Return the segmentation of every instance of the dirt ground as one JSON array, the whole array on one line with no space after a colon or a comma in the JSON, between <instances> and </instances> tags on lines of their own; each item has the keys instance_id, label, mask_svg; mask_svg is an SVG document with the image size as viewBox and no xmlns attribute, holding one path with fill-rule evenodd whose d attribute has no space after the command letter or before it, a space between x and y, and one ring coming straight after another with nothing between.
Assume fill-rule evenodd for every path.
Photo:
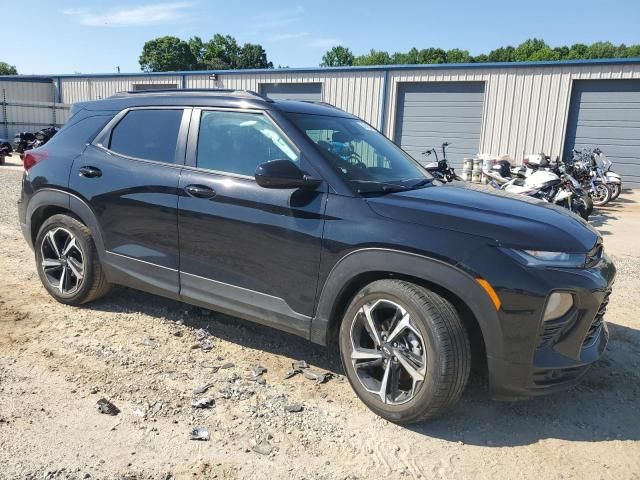
<instances>
[{"instance_id":1,"label":"dirt ground","mask_svg":"<svg viewBox=\"0 0 640 480\"><path fill-rule=\"evenodd\" d=\"M20 234L15 206L22 172L15 158L0 168L0 369L0 479L167 479L171 478L404 479L508 479L521 478L640 479L640 233L640 192L627 192L592 220L604 235L606 249L615 260L619 272L607 316L612 338L607 352L579 386L567 392L517 403L500 403L489 400L485 380L473 377L458 407L442 419L409 427L397 426L375 417L355 396L342 374L336 355L296 337L211 312L128 289L118 289L103 300L78 309L53 302L39 282L32 255ZM293 361L303 359L318 370L335 373L335 377L320 385L299 375L284 379ZM100 414L95 403L104 397L121 409L118 416ZM200 425L210 431L210 441L189 441L189 432ZM214 409L193 410L191 400L203 397L215 398ZM266 368L265 384L250 380L250 368L256 364ZM206 394L194 394L192 389L211 383ZM287 412L285 406L302 405L302 412Z\"/></svg>"}]
</instances>

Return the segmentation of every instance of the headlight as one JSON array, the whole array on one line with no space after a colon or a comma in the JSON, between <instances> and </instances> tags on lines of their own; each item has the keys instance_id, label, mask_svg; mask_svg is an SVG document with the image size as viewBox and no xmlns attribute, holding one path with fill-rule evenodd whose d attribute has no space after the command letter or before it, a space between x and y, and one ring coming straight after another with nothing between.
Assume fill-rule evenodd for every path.
<instances>
[{"instance_id":1,"label":"headlight","mask_svg":"<svg viewBox=\"0 0 640 480\"><path fill-rule=\"evenodd\" d=\"M578 254L580 253L553 252L547 251L530 250L504 249L522 263L529 266L548 267L583 268L586 263L586 253Z\"/></svg>"}]
</instances>

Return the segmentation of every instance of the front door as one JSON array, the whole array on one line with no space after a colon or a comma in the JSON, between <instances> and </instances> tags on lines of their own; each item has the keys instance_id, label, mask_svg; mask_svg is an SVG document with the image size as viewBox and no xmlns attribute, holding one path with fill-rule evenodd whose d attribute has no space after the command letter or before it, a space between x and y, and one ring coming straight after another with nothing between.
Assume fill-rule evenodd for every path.
<instances>
[{"instance_id":1,"label":"front door","mask_svg":"<svg viewBox=\"0 0 640 480\"><path fill-rule=\"evenodd\" d=\"M112 281L154 292L177 297L179 288L179 258L177 221L178 191L180 172L183 166L186 137L191 110L180 108L144 108L122 111L74 163L70 178L70 189L78 193L94 212L105 248L105 266Z\"/></svg>"},{"instance_id":2,"label":"front door","mask_svg":"<svg viewBox=\"0 0 640 480\"><path fill-rule=\"evenodd\" d=\"M259 111L195 110L191 126L200 126L190 132L186 167L181 177L180 186L185 192L180 198L178 224L181 248L180 269L181 294L185 299L303 335L308 334L316 293L327 186L324 182L314 191L287 189L266 189L256 184L253 175L258 164L277 159L290 159L310 174L316 176L294 145L265 113Z\"/></svg>"}]
</instances>

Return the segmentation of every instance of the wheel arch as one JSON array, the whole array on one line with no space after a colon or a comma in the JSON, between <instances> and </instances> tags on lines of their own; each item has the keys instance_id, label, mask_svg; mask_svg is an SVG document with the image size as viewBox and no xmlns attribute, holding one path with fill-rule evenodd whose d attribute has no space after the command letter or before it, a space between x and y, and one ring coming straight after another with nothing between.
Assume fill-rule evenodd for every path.
<instances>
[{"instance_id":1,"label":"wheel arch","mask_svg":"<svg viewBox=\"0 0 640 480\"><path fill-rule=\"evenodd\" d=\"M28 206L26 215L27 227L30 234L31 246L35 245L35 239L40 228L45 221L52 216L58 214L67 214L75 218L89 228L97 248L99 257L102 257L104 250L104 246L101 233L96 219L94 213L84 201L71 193L59 190L45 188L37 191L30 200Z\"/></svg>"},{"instance_id":2,"label":"wheel arch","mask_svg":"<svg viewBox=\"0 0 640 480\"><path fill-rule=\"evenodd\" d=\"M375 248L367 248L349 253L337 262L324 283L311 327L310 338L313 342L329 346L335 344L342 317L352 298L362 287L376 280L391 278L412 282L429 289L449 300L460 314L474 346L474 356L482 357L484 362L487 355L500 356L503 350L501 328L497 313L493 304L486 293L471 275L458 268L436 259L408 252Z\"/></svg>"}]
</instances>

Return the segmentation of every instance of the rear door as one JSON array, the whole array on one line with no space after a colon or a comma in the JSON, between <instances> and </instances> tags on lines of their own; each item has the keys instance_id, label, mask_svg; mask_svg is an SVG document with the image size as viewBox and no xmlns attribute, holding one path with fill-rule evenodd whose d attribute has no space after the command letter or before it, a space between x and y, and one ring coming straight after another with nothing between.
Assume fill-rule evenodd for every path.
<instances>
[{"instance_id":1,"label":"rear door","mask_svg":"<svg viewBox=\"0 0 640 480\"><path fill-rule=\"evenodd\" d=\"M190 301L303 335L308 334L316 290L327 187L325 182L314 191L290 189L266 189L256 184L253 175L258 164L277 159L290 159L308 173L319 178L294 145L266 113L259 111L200 110L194 109L186 165L179 185L184 192L179 200L180 266L181 294Z\"/></svg>"},{"instance_id":2,"label":"rear door","mask_svg":"<svg viewBox=\"0 0 640 480\"><path fill-rule=\"evenodd\" d=\"M178 188L180 173L184 163L185 148L191 109L167 107L145 108L124 110L113 119L96 139L74 163L70 178L70 188L89 205L98 222L106 253L106 266L111 280L149 291L177 296L179 289L178 267L179 259L177 220Z\"/></svg>"}]
</instances>

